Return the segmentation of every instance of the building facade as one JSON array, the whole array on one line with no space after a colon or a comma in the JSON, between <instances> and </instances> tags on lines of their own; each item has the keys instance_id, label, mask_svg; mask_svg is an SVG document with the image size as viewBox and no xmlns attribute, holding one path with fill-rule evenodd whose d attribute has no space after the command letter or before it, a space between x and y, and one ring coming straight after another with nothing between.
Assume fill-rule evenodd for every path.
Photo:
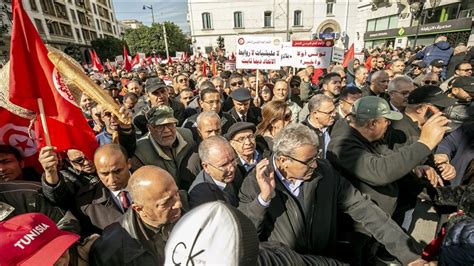
<instances>
[{"instance_id":1,"label":"building facade","mask_svg":"<svg viewBox=\"0 0 474 266\"><path fill-rule=\"evenodd\" d=\"M119 22L123 28L124 29L136 29L142 26L143 26L143 24L142 22L135 19L129 19L127 20L122 20Z\"/></svg>"},{"instance_id":2,"label":"building facade","mask_svg":"<svg viewBox=\"0 0 474 266\"><path fill-rule=\"evenodd\" d=\"M364 46L367 48L384 47L399 47L404 48L416 45L428 45L433 43L437 36L442 35L447 36L449 41L453 47L461 43L468 45L474 45L473 19L474 19L474 1L470 0L437 0L425 1L422 9L415 9L410 6L407 0L364 0L358 4L358 11L357 34L363 37ZM415 10L420 12L419 17L413 16Z\"/></svg>"},{"instance_id":3,"label":"building facade","mask_svg":"<svg viewBox=\"0 0 474 266\"><path fill-rule=\"evenodd\" d=\"M220 35L224 40L226 52L230 53L235 51L236 40L238 35L263 35L277 37L281 37L284 41L288 40L329 39L342 39L347 46L350 42L351 38L355 38L355 27L357 6L358 2L351 0L302 0L298 1L280 0L262 0L253 2L239 1L188 0L188 22L190 27L194 53L198 52L207 53L217 47L217 39Z\"/></svg>"},{"instance_id":4,"label":"building facade","mask_svg":"<svg viewBox=\"0 0 474 266\"><path fill-rule=\"evenodd\" d=\"M116 18L112 0L22 0L23 6L39 33L45 43L53 46L64 51L70 49L74 49L81 53L81 57L88 57L84 53L84 49L90 46L90 42L95 39L109 36L112 37L120 38L121 34ZM0 47L0 60L7 60L9 51L12 17L11 0L4 0L1 16L2 25L6 25L2 33Z\"/></svg>"}]
</instances>

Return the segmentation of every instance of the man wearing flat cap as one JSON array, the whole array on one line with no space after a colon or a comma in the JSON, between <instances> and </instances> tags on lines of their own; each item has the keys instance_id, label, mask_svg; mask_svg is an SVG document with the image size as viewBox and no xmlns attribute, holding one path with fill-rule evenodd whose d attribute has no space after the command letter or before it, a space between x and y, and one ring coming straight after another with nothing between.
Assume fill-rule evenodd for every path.
<instances>
[{"instance_id":1,"label":"man wearing flat cap","mask_svg":"<svg viewBox=\"0 0 474 266\"><path fill-rule=\"evenodd\" d=\"M152 107L165 106L170 107L173 111L173 115L177 120L179 126L184 120L184 111L185 109L183 104L177 101L170 99L168 90L166 84L158 78L149 78L145 84L145 91L148 98L148 104L134 117L133 122L134 126L139 129L141 135L145 135L148 131L147 123L145 115Z\"/></svg>"},{"instance_id":2,"label":"man wearing flat cap","mask_svg":"<svg viewBox=\"0 0 474 266\"><path fill-rule=\"evenodd\" d=\"M270 156L270 151L264 148L265 145L259 145L260 141L257 142L257 137L255 136L256 128L254 124L247 122L237 122L231 126L228 131L225 135L225 138L229 141L237 156L238 170L244 178L254 169L256 165L261 159L266 158Z\"/></svg>"},{"instance_id":3,"label":"man wearing flat cap","mask_svg":"<svg viewBox=\"0 0 474 266\"><path fill-rule=\"evenodd\" d=\"M189 196L189 204L191 209L204 203L221 200L226 202L237 208L238 204L238 192L242 183L242 176L236 175L237 171L237 159L235 153L228 141L223 136L212 136L202 141L199 147L199 157L201 158L203 170L197 175L188 192Z\"/></svg>"},{"instance_id":4,"label":"man wearing flat cap","mask_svg":"<svg viewBox=\"0 0 474 266\"><path fill-rule=\"evenodd\" d=\"M135 170L144 165L153 165L158 166L171 174L175 180L180 189L187 189L194 179L194 175L189 170L187 166L189 159L195 147L195 143L193 139L191 131L189 129L177 127L178 120L173 115L173 111L169 106L161 105L163 106L152 107L146 114L147 127L149 132L137 141L135 149L132 158L132 170Z\"/></svg>"},{"instance_id":5,"label":"man wearing flat cap","mask_svg":"<svg viewBox=\"0 0 474 266\"><path fill-rule=\"evenodd\" d=\"M446 64L447 63L440 59L436 59L432 61L431 62L429 66L429 72L436 74L440 79L440 80L444 80L444 78L442 76L443 71Z\"/></svg>"},{"instance_id":6,"label":"man wearing flat cap","mask_svg":"<svg viewBox=\"0 0 474 266\"><path fill-rule=\"evenodd\" d=\"M416 168L420 175L424 174L424 168L418 168L441 140L446 130L447 119L437 114L424 125L420 136L418 140L397 150L391 150L384 140L384 136L391 122L404 118L401 113L390 110L390 106L384 99L374 96L365 96L356 101L349 116L349 122L341 120L339 125L332 132L328 150L327 157L340 172L347 178L363 193L370 195L371 199L383 210L390 215L394 213L399 195L399 189L397 181L409 174ZM361 224L355 224L352 242L357 243L354 247L354 263L363 264L363 250L370 246L371 238ZM433 178L433 182L438 181L437 176L428 175L427 178Z\"/></svg>"},{"instance_id":7,"label":"man wearing flat cap","mask_svg":"<svg viewBox=\"0 0 474 266\"><path fill-rule=\"evenodd\" d=\"M261 120L261 109L251 106L251 102L252 98L250 90L242 87L235 90L229 95L232 99L234 107L228 112L233 118L235 122L248 122L252 123L256 126Z\"/></svg>"}]
</instances>

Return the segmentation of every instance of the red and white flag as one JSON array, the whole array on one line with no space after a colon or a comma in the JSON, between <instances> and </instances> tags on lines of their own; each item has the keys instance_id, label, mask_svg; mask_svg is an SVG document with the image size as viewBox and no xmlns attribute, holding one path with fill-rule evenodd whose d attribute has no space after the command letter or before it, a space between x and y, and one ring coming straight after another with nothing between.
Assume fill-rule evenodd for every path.
<instances>
[{"instance_id":1,"label":"red and white flag","mask_svg":"<svg viewBox=\"0 0 474 266\"><path fill-rule=\"evenodd\" d=\"M130 72L132 68L131 61L130 63L128 52L125 46L123 48L123 56L124 60L123 65L123 69L124 69L128 72Z\"/></svg>"},{"instance_id":2,"label":"red and white flag","mask_svg":"<svg viewBox=\"0 0 474 266\"><path fill-rule=\"evenodd\" d=\"M39 148L46 145L44 130L41 124L39 114L38 98L42 99L51 141L51 144L61 151L73 148L83 151L91 159L95 150L98 146L95 136L69 90L62 80L59 73L47 56L48 52L37 31L22 6L21 0L13 0L12 5L14 22L12 27L10 57L9 99L12 103L36 113L35 131ZM24 74L28 73L27 79Z\"/></svg>"},{"instance_id":3,"label":"red and white flag","mask_svg":"<svg viewBox=\"0 0 474 266\"><path fill-rule=\"evenodd\" d=\"M140 57L138 53L137 52L131 63L132 68L136 65L140 64Z\"/></svg>"},{"instance_id":4,"label":"red and white flag","mask_svg":"<svg viewBox=\"0 0 474 266\"><path fill-rule=\"evenodd\" d=\"M348 65L351 59L354 59L355 55L354 50L354 42L350 47L348 51L346 53L344 57L344 59L342 65L344 67L348 67Z\"/></svg>"},{"instance_id":5,"label":"red and white flag","mask_svg":"<svg viewBox=\"0 0 474 266\"><path fill-rule=\"evenodd\" d=\"M89 50L89 53L91 57L92 65L93 70L94 70L98 72L103 72L104 69L96 52L94 51L96 50Z\"/></svg>"}]
</instances>

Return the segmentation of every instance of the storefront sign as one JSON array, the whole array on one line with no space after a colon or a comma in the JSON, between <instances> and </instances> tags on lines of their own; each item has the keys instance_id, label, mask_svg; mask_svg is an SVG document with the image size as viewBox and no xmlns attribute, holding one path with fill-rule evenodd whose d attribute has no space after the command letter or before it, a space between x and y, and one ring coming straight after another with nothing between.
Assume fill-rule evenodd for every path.
<instances>
[{"instance_id":1,"label":"storefront sign","mask_svg":"<svg viewBox=\"0 0 474 266\"><path fill-rule=\"evenodd\" d=\"M430 24L420 25L418 32L418 35L426 35L459 31L470 31L472 26L472 18L460 18L462 19L451 20L439 23L434 23ZM407 36L412 36L416 35L417 28L415 25L414 27L389 29L382 31L376 31L366 32L364 35L364 40L372 40L392 38Z\"/></svg>"}]
</instances>

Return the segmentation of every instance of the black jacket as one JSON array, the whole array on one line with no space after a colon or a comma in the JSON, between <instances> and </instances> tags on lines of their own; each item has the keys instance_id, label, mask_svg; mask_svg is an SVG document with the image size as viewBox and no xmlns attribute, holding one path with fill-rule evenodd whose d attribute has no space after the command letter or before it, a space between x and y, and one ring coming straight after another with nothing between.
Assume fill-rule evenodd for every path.
<instances>
[{"instance_id":1,"label":"black jacket","mask_svg":"<svg viewBox=\"0 0 474 266\"><path fill-rule=\"evenodd\" d=\"M190 129L193 134L193 138L198 144L201 142L201 138L198 133L197 128L197 117L199 116L199 112L187 118L183 123L181 127ZM221 119L221 134L225 134L230 127L234 122L234 120L231 115L227 113L221 112L219 115Z\"/></svg>"},{"instance_id":2,"label":"black jacket","mask_svg":"<svg viewBox=\"0 0 474 266\"><path fill-rule=\"evenodd\" d=\"M317 159L318 166L311 179L304 182L300 188L303 194L304 208L299 202L285 187L275 174L276 181L275 196L271 199L270 206L266 208L259 203L257 197L260 192L255 175L255 171L245 179L241 188L239 209L250 218L256 227L261 241L271 240L281 242L300 254L307 254L329 256L333 256L336 252L335 248L337 231L337 213L339 209L348 214L355 220L363 224L368 231L393 254L399 258L405 264L418 258L419 247L416 247L416 242L407 235L391 220L389 216L336 172L327 161Z\"/></svg>"},{"instance_id":3,"label":"black jacket","mask_svg":"<svg viewBox=\"0 0 474 266\"><path fill-rule=\"evenodd\" d=\"M89 255L89 263L91 266L98 265L134 265L138 266L157 265L163 265L165 257L156 254L147 248L145 244L140 241L141 237L142 231L139 219L134 211L130 208L118 222L111 225L105 229L102 237L95 241L91 248ZM165 226L157 237L161 237L163 241L161 242L162 249L160 253L164 255L164 249L166 244L166 240L171 231L171 227Z\"/></svg>"},{"instance_id":4,"label":"black jacket","mask_svg":"<svg viewBox=\"0 0 474 266\"><path fill-rule=\"evenodd\" d=\"M413 168L421 163L431 152L427 146L418 142L402 147L397 151L391 150L381 141L371 143L360 134L357 130L353 128L344 120L340 120L332 132L331 139L328 149L327 157L336 168L346 177L363 193L369 194L374 202L387 213L392 214L395 209L399 192L396 181L412 171Z\"/></svg>"},{"instance_id":5,"label":"black jacket","mask_svg":"<svg viewBox=\"0 0 474 266\"><path fill-rule=\"evenodd\" d=\"M242 183L242 179L239 174L235 176L234 181L229 184L227 184L225 189L223 190L220 189L209 175L202 170L196 177L189 190L188 194L190 207L193 208L200 205L205 203L210 202L221 200L226 202L235 207L239 206L238 205L238 192Z\"/></svg>"},{"instance_id":6,"label":"black jacket","mask_svg":"<svg viewBox=\"0 0 474 266\"><path fill-rule=\"evenodd\" d=\"M248 111L246 115L246 121L244 122L249 122L254 124L255 126L258 125L261 121L261 109L256 107L250 106ZM240 117L235 109L235 107L234 107L227 113L232 116L233 119L233 123L238 122L242 122Z\"/></svg>"},{"instance_id":7,"label":"black jacket","mask_svg":"<svg viewBox=\"0 0 474 266\"><path fill-rule=\"evenodd\" d=\"M63 192L67 189L65 182L60 179L60 182L55 186L51 186L43 182L43 190L45 195L57 202L69 201L69 209L77 218L80 222L82 230L82 236L87 236L94 233L101 234L103 229L107 226L118 220L123 214L122 209L117 205L113 199L110 191L104 186L102 182L98 182L81 188L74 197L68 198L63 197L69 195Z\"/></svg>"}]
</instances>

